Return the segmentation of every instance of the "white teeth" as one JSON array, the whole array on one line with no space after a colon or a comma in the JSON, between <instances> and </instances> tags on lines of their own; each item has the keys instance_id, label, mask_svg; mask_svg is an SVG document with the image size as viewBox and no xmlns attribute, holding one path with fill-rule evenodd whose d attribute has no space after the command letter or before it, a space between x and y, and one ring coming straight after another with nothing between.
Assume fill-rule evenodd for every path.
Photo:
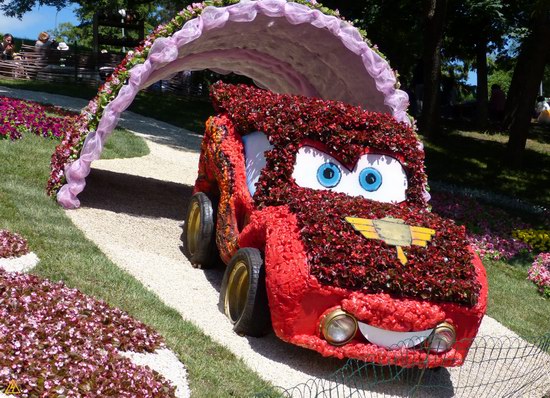
<instances>
[{"instance_id":1,"label":"white teeth","mask_svg":"<svg viewBox=\"0 0 550 398\"><path fill-rule=\"evenodd\" d=\"M366 339L373 344L390 349L411 348L421 343L427 339L433 331L433 329L411 332L400 332L390 331L372 326L362 322L358 322L359 329Z\"/></svg>"}]
</instances>

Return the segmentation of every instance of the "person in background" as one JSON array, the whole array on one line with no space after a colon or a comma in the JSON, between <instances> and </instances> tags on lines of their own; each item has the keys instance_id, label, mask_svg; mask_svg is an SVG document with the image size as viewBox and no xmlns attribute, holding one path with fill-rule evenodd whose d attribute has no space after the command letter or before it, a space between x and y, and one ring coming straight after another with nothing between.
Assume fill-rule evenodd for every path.
<instances>
[{"instance_id":1,"label":"person in background","mask_svg":"<svg viewBox=\"0 0 550 398\"><path fill-rule=\"evenodd\" d=\"M38 37L38 39L35 43L35 47L37 48L44 49L56 48L57 46L57 42L56 44L55 40L50 40L50 35L46 32L41 32Z\"/></svg>"},{"instance_id":2,"label":"person in background","mask_svg":"<svg viewBox=\"0 0 550 398\"><path fill-rule=\"evenodd\" d=\"M537 103L535 107L535 111L537 119L537 122L541 124L550 125L550 104L547 102L545 97L541 96L540 95L537 99Z\"/></svg>"},{"instance_id":3,"label":"person in background","mask_svg":"<svg viewBox=\"0 0 550 398\"><path fill-rule=\"evenodd\" d=\"M493 84L491 87L491 93L489 103L489 111L491 119L495 121L500 122L504 119L504 115L506 100L506 95L502 89L499 84Z\"/></svg>"},{"instance_id":4,"label":"person in background","mask_svg":"<svg viewBox=\"0 0 550 398\"><path fill-rule=\"evenodd\" d=\"M550 108L550 106L546 100L547 99L543 96L539 96L538 98L537 96L537 101L535 107L535 118L537 118L540 114L542 112L545 110L549 110Z\"/></svg>"},{"instance_id":5,"label":"person in background","mask_svg":"<svg viewBox=\"0 0 550 398\"><path fill-rule=\"evenodd\" d=\"M3 40L0 44L0 58L3 60L13 60L15 49L14 45L13 36L8 33L3 36Z\"/></svg>"}]
</instances>

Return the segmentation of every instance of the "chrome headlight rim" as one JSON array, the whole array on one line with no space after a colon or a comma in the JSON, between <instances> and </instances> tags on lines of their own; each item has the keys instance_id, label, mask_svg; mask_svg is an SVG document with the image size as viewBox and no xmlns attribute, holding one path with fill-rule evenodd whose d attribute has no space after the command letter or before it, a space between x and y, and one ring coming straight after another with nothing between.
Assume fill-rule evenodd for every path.
<instances>
[{"instance_id":1,"label":"chrome headlight rim","mask_svg":"<svg viewBox=\"0 0 550 398\"><path fill-rule=\"evenodd\" d=\"M358 329L358 324L357 320L354 316L340 308L338 308L326 314L322 319L320 325L320 330L322 335L326 341L332 345L336 346L340 346L344 345L348 343L356 336ZM353 329L352 333L344 340L338 341L332 338L329 332L329 328L331 324L341 318L344 318L352 321Z\"/></svg>"},{"instance_id":2,"label":"chrome headlight rim","mask_svg":"<svg viewBox=\"0 0 550 398\"><path fill-rule=\"evenodd\" d=\"M433 332L427 341L429 352L435 354L443 354L451 350L453 346L456 342L456 332L455 327L451 324L447 322L444 322L439 324L435 327ZM445 333L450 333L451 339L449 340L445 339L446 343L445 349L441 349L441 340L439 336L443 335ZM434 342L437 338L438 344L434 348Z\"/></svg>"}]
</instances>

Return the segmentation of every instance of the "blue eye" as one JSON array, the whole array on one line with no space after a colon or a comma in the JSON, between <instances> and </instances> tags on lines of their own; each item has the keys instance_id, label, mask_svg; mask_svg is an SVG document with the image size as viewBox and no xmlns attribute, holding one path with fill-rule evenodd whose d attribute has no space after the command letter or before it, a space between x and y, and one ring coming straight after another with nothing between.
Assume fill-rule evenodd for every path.
<instances>
[{"instance_id":1,"label":"blue eye","mask_svg":"<svg viewBox=\"0 0 550 398\"><path fill-rule=\"evenodd\" d=\"M360 172L359 178L359 182L362 188L369 192L372 192L378 190L382 183L382 176L380 172L376 169L371 167L367 167Z\"/></svg>"},{"instance_id":2,"label":"blue eye","mask_svg":"<svg viewBox=\"0 0 550 398\"><path fill-rule=\"evenodd\" d=\"M318 168L317 173L317 180L323 187L327 188L331 188L336 186L339 182L341 178L341 172L338 166L332 163L324 163Z\"/></svg>"}]
</instances>

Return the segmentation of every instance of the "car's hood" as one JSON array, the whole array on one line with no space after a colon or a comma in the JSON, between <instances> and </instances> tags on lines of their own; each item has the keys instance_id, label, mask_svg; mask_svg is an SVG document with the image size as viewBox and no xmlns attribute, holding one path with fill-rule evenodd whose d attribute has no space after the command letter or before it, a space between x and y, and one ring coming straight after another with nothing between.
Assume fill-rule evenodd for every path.
<instances>
[{"instance_id":1,"label":"car's hood","mask_svg":"<svg viewBox=\"0 0 550 398\"><path fill-rule=\"evenodd\" d=\"M324 284L370 293L387 293L397 296L444 302L453 302L470 306L476 304L480 289L463 228L424 209L415 207L405 202L397 205L381 203L331 192L299 188L295 188L289 198L289 210L296 215L301 236L307 253L311 274Z\"/></svg>"}]
</instances>

